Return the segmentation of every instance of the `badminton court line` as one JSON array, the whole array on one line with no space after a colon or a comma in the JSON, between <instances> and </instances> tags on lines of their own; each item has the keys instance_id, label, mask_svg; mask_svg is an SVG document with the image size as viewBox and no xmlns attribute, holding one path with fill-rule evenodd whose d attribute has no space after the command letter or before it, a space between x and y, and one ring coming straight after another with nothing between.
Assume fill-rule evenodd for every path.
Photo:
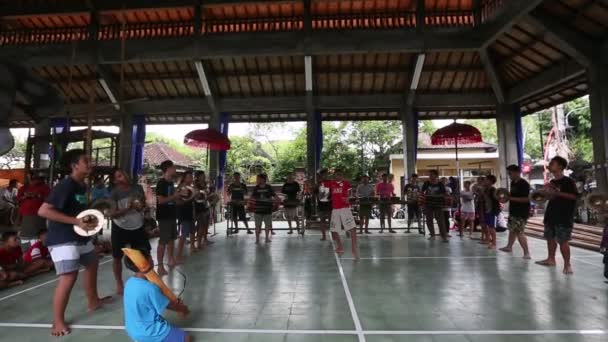
<instances>
[{"instance_id":1,"label":"badminton court line","mask_svg":"<svg viewBox=\"0 0 608 342\"><path fill-rule=\"evenodd\" d=\"M492 256L415 256L379 257L361 257L360 260L396 260L419 259L451 259L455 260L462 259L487 259L510 258L516 258L512 256L502 256L494 255ZM341 259L345 260L354 260L354 258L347 257Z\"/></svg>"},{"instance_id":2,"label":"badminton court line","mask_svg":"<svg viewBox=\"0 0 608 342\"><path fill-rule=\"evenodd\" d=\"M402 335L427 335L431 336L435 335L540 335L608 335L608 331L600 329L544 330L402 330L371 330L367 331L345 330L297 330L275 329L239 329L205 328L188 327L182 329L189 332L212 333L232 333L255 334L279 334L283 335L288 334L311 335L385 335L389 336ZM80 325L76 324L69 327L73 329L92 330L116 330L123 331L125 326L111 325ZM0 327L9 328L37 328L50 329L52 324L24 323L0 323Z\"/></svg>"},{"instance_id":3,"label":"badminton court line","mask_svg":"<svg viewBox=\"0 0 608 342\"><path fill-rule=\"evenodd\" d=\"M335 244L332 238L331 242L334 249L333 254L338 267L339 272L341 280L347 300L352 317L354 323L358 338L359 342L366 342L365 336L363 332L362 326L356 310L352 296L350 292L343 268L340 259L338 255L335 251Z\"/></svg>"},{"instance_id":4,"label":"badminton court line","mask_svg":"<svg viewBox=\"0 0 608 342\"><path fill-rule=\"evenodd\" d=\"M55 278L37 285L31 287L0 298L0 302L30 291L41 287L55 282L59 279L56 276ZM106 264L112 261L112 258L109 259L101 262L98 264L100 265ZM81 268L78 272L83 272L85 268Z\"/></svg>"}]
</instances>

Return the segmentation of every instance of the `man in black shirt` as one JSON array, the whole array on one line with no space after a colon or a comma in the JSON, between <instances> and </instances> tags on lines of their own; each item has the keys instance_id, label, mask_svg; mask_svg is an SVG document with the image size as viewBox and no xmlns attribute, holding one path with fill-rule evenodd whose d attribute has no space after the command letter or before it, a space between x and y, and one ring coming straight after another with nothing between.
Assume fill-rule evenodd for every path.
<instances>
[{"instance_id":1,"label":"man in black shirt","mask_svg":"<svg viewBox=\"0 0 608 342\"><path fill-rule=\"evenodd\" d=\"M574 215L578 193L575 182L570 178L564 175L564 171L569 163L564 158L557 156L552 159L549 165L549 169L552 174L554 179L543 188L543 192L549 200L544 217L544 236L547 240L548 248L548 258L536 263L545 266L556 266L555 255L559 243L561 253L564 259L564 274L572 274L573 272L570 262L570 249L569 242L571 238L574 220Z\"/></svg>"},{"instance_id":2,"label":"man in black shirt","mask_svg":"<svg viewBox=\"0 0 608 342\"><path fill-rule=\"evenodd\" d=\"M190 239L190 249L192 254L195 250L196 233L194 211L194 198L182 199L177 206L177 216L180 229L176 259L177 263L183 263L183 250L187 239ZM184 189L189 187L191 191L195 191L193 187L193 174L190 170L183 173L180 181L179 188Z\"/></svg>"},{"instance_id":3,"label":"man in black shirt","mask_svg":"<svg viewBox=\"0 0 608 342\"><path fill-rule=\"evenodd\" d=\"M173 180L176 172L176 168L171 160L167 160L161 163L160 167L163 174L162 178L157 183L156 188L157 204L156 213L160 234L157 251L158 274L161 276L167 274L164 264L165 250L168 255L168 266L173 267L176 263L174 256L174 242L177 238L177 206L180 202L181 194L176 191Z\"/></svg>"},{"instance_id":4,"label":"man in black shirt","mask_svg":"<svg viewBox=\"0 0 608 342\"><path fill-rule=\"evenodd\" d=\"M510 165L506 169L511 180L509 202L509 212L508 225L509 233L507 246L499 250L510 253L517 238L524 252L524 259L530 259L530 255L526 236L524 232L530 212L530 203L529 199L530 187L529 183L521 177L521 172L519 166L515 165Z\"/></svg>"},{"instance_id":5,"label":"man in black shirt","mask_svg":"<svg viewBox=\"0 0 608 342\"><path fill-rule=\"evenodd\" d=\"M85 223L83 218L79 219L75 217L87 207L86 185L85 181L91 170L89 158L83 149L69 150L63 156L65 167L71 171L70 176L57 184L52 190L49 196L38 210L38 215L48 221L48 231L46 242L58 276L58 280L53 302L53 321L51 335L56 336L68 335L71 331L65 321L65 312L72 289L78 277L80 264L85 267L84 277L85 277L84 285L89 311L96 310L111 297L99 298L97 288L98 258L90 238L77 235L72 226L77 225L86 230L94 229L97 224Z\"/></svg>"},{"instance_id":6,"label":"man in black shirt","mask_svg":"<svg viewBox=\"0 0 608 342\"><path fill-rule=\"evenodd\" d=\"M264 173L257 176L257 183L252 192L252 197L255 201L254 218L255 224L256 244L259 243L259 238L261 231L262 223L265 227L265 242L271 242L269 235L270 231L272 228L272 212L276 198L276 194L272 188L267 182L267 177Z\"/></svg>"},{"instance_id":7,"label":"man in black shirt","mask_svg":"<svg viewBox=\"0 0 608 342\"><path fill-rule=\"evenodd\" d=\"M299 222L297 212L298 212L299 202L298 196L301 191L301 188L298 182L294 180L294 175L290 173L287 177L287 181L284 184L281 191L286 197L283 202L284 210L287 221L289 228L288 234L293 234L292 225L292 221L295 221L296 225L296 230L300 233L300 229Z\"/></svg>"},{"instance_id":8,"label":"man in black shirt","mask_svg":"<svg viewBox=\"0 0 608 342\"><path fill-rule=\"evenodd\" d=\"M445 198L446 194L446 190L443 183L439 182L437 170L430 170L429 181L425 182L422 188L422 191L425 197L424 211L426 216L427 227L430 233L430 237L429 240L435 240L435 230L433 220L434 218L436 220L439 227L440 234L443 242L449 242L447 235L447 228L443 212L443 209L446 204Z\"/></svg>"},{"instance_id":9,"label":"man in black shirt","mask_svg":"<svg viewBox=\"0 0 608 342\"><path fill-rule=\"evenodd\" d=\"M253 234L253 232L249 229L245 209L245 197L248 192L246 184L241 182L241 177L240 173L236 172L233 175L233 183L230 184L227 189L228 194L230 197L230 206L231 218L234 223L234 232L239 233L238 222L240 219L244 224L247 230L247 234Z\"/></svg>"},{"instance_id":10,"label":"man in black shirt","mask_svg":"<svg viewBox=\"0 0 608 342\"><path fill-rule=\"evenodd\" d=\"M409 183L405 186L404 191L404 195L407 202L408 218L408 223L406 233L410 233L411 225L415 218L417 223L418 229L420 234L425 235L425 230L421 223L421 216L419 202L419 195L421 190L418 184L418 178L417 174L412 174Z\"/></svg>"}]
</instances>

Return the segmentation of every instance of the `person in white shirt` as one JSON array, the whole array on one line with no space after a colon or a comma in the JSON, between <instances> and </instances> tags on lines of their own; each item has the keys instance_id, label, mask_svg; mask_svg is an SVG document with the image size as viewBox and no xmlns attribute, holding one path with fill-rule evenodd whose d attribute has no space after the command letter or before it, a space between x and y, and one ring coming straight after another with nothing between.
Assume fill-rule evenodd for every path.
<instances>
[{"instance_id":1,"label":"person in white shirt","mask_svg":"<svg viewBox=\"0 0 608 342\"><path fill-rule=\"evenodd\" d=\"M464 181L464 190L460 194L461 207L460 212L460 217L461 221L460 228L460 236L462 237L465 230L468 224L469 230L469 237L472 237L474 227L475 215L474 193L471 190L471 181Z\"/></svg>"}]
</instances>

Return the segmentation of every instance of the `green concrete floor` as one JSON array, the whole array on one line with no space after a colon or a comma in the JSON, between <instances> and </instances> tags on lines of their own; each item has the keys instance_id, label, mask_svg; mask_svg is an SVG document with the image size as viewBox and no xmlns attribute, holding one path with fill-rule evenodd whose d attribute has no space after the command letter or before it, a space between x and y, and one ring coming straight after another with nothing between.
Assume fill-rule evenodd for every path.
<instances>
[{"instance_id":1,"label":"green concrete floor","mask_svg":"<svg viewBox=\"0 0 608 342\"><path fill-rule=\"evenodd\" d=\"M514 256L490 251L467 239L453 238L450 244L427 241L418 234L376 234L360 238L361 260L354 262L346 244L347 253L337 262L329 242L322 243L314 232L304 237L289 236L280 231L272 243L255 246L251 235L242 234L228 238L222 233L214 238L216 242L212 247L192 257L179 269L187 275L187 284L183 297L193 313L186 320L169 313L167 318L175 324L189 329L196 341L288 341L309 342L316 341L421 342L536 341L549 342L608 341L608 286L603 281L601 255L578 249L574 251L575 276L566 277L561 272L561 268L544 268L521 259L521 250L517 249ZM56 340L49 336L48 325L51 321L51 304L55 278L50 274L36 278L21 287L0 292L0 341L14 341L17 337L20 342ZM123 329L122 303L118 300L93 314L87 314L83 292L77 284L66 316L74 328L72 334L61 341L129 341ZM102 295L115 291L109 258L101 260L99 286ZM539 259L545 256L544 241L531 240L533 257ZM175 272L164 280L178 292L182 289L183 279Z\"/></svg>"}]
</instances>

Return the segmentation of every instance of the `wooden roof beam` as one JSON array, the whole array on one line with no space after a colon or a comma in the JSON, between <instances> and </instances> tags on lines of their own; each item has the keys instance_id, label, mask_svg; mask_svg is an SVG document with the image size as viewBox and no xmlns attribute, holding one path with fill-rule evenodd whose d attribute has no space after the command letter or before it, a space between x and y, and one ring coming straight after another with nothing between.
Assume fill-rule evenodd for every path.
<instances>
[{"instance_id":1,"label":"wooden roof beam","mask_svg":"<svg viewBox=\"0 0 608 342\"><path fill-rule=\"evenodd\" d=\"M544 38L551 44L557 47L565 53L576 60L581 66L589 67L594 59L594 53L593 48L594 42L580 34L570 29L563 24L558 22L546 14L538 10L524 16L525 21L530 23L537 28L543 31Z\"/></svg>"},{"instance_id":2,"label":"wooden roof beam","mask_svg":"<svg viewBox=\"0 0 608 342\"><path fill-rule=\"evenodd\" d=\"M581 67L577 62L571 60L559 64L544 71L529 79L519 83L507 92L507 103L520 103L525 99L544 92L558 85L585 74L585 68Z\"/></svg>"},{"instance_id":3,"label":"wooden roof beam","mask_svg":"<svg viewBox=\"0 0 608 342\"><path fill-rule=\"evenodd\" d=\"M480 34L482 42L481 49L486 48L490 45L500 36L511 28L516 22L520 20L522 16L528 13L538 6L544 0L511 0L507 1L503 1L503 5L498 11L495 17L486 23L480 25Z\"/></svg>"},{"instance_id":4,"label":"wooden roof beam","mask_svg":"<svg viewBox=\"0 0 608 342\"><path fill-rule=\"evenodd\" d=\"M482 48L479 52L480 58L485 69L488 78L498 103L501 104L505 102L505 93L500 76L491 57L489 55L487 48Z\"/></svg>"}]
</instances>

